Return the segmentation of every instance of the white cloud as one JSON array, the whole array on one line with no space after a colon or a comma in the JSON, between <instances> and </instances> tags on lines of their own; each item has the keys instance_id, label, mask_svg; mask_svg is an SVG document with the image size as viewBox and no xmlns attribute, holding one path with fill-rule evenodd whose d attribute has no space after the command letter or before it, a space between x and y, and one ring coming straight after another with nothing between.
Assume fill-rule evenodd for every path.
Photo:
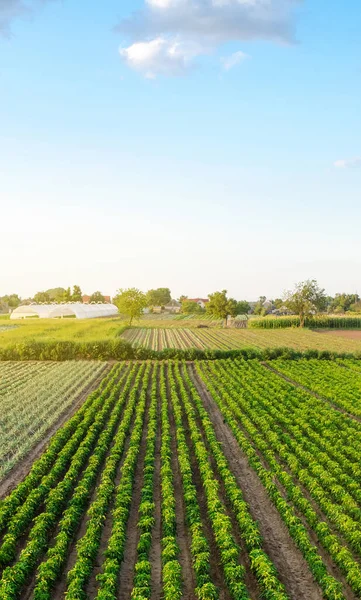
<instances>
[{"instance_id":1,"label":"white cloud","mask_svg":"<svg viewBox=\"0 0 361 600\"><path fill-rule=\"evenodd\" d=\"M237 51L227 57L223 57L221 60L224 70L228 71L230 70L246 59L248 55L241 51Z\"/></svg>"},{"instance_id":2,"label":"white cloud","mask_svg":"<svg viewBox=\"0 0 361 600\"><path fill-rule=\"evenodd\" d=\"M128 66L143 73L148 78L154 78L158 75L175 76L183 74L190 66L190 62L194 57L204 53L204 49L191 42L187 43L177 39L166 39L162 37L157 38L146 42L136 42L128 47L124 47L119 49L120 56Z\"/></svg>"},{"instance_id":3,"label":"white cloud","mask_svg":"<svg viewBox=\"0 0 361 600\"><path fill-rule=\"evenodd\" d=\"M354 157L350 159L341 159L334 162L334 167L341 169L361 167L361 157Z\"/></svg>"},{"instance_id":4,"label":"white cloud","mask_svg":"<svg viewBox=\"0 0 361 600\"><path fill-rule=\"evenodd\" d=\"M131 45L124 50L129 50L136 44L159 44L159 40L164 40L163 50L157 53L159 60L154 56L152 64L152 73L165 73L164 65L166 53L166 62L169 66L169 58L166 51L166 43L171 47L175 39L180 46L197 48L183 63L183 69L189 67L189 62L198 56L215 51L222 45L232 41L265 40L281 43L291 43L293 39L293 8L303 0L146 0L143 8L134 12L131 16L120 23L116 29L129 38ZM178 55L178 67L175 74L179 74L182 62ZM139 68L139 62L133 63L126 61L134 68ZM236 61L230 68L239 62L243 55L239 54ZM173 74L173 69L166 68L167 74Z\"/></svg>"}]
</instances>

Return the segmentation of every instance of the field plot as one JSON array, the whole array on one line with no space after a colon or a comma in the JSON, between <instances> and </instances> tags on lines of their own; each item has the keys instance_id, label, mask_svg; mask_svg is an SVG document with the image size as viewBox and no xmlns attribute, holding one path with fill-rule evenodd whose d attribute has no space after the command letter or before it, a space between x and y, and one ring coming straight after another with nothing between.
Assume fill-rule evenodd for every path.
<instances>
[{"instance_id":1,"label":"field plot","mask_svg":"<svg viewBox=\"0 0 361 600\"><path fill-rule=\"evenodd\" d=\"M323 400L273 370L284 369L284 361L269 363L221 360L190 363L168 362L117 364L107 373L97 391L92 393L72 418L53 436L50 445L25 478L0 504L0 600L125 599L274 600L349 600L361 597L361 468L359 462L361 446L361 422L356 415L347 415L325 391ZM355 390L356 407L360 375L349 360L343 365L330 363L335 377L344 370Z\"/></svg>"},{"instance_id":2,"label":"field plot","mask_svg":"<svg viewBox=\"0 0 361 600\"><path fill-rule=\"evenodd\" d=\"M65 413L77 402L83 391L88 391L101 374L108 369L107 364L91 362L70 362L60 363L34 362L30 363L0 362L0 481L9 470L39 442L58 420Z\"/></svg>"},{"instance_id":3,"label":"field plot","mask_svg":"<svg viewBox=\"0 0 361 600\"><path fill-rule=\"evenodd\" d=\"M246 329L242 330L232 329L223 329L163 328L145 328L132 328L125 331L122 336L135 347L143 347L159 351L166 348L177 348L181 349L192 348L225 350L245 348L256 348L261 349L279 347L286 347L301 350L313 349L340 352L361 352L361 340L345 339L336 336L326 335L309 330L291 329L268 330Z\"/></svg>"}]
</instances>

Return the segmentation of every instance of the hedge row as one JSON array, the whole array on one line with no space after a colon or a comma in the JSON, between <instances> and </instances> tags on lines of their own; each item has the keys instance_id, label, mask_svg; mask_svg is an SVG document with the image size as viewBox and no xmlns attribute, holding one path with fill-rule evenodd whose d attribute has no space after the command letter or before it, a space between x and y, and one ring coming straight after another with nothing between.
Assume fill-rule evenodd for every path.
<instances>
[{"instance_id":1,"label":"hedge row","mask_svg":"<svg viewBox=\"0 0 361 600\"><path fill-rule=\"evenodd\" d=\"M357 329L361 328L361 317L357 316L335 316L320 315L313 317L305 318L305 327L317 329L317 328L342 329ZM300 327L300 320L298 316L276 317L269 316L271 317L266 317L251 319L248 322L248 327L251 328L272 329L279 328Z\"/></svg>"},{"instance_id":2,"label":"hedge row","mask_svg":"<svg viewBox=\"0 0 361 600\"><path fill-rule=\"evenodd\" d=\"M337 358L354 358L361 359L361 352L353 354L314 350L309 349L304 352L288 348L276 348L262 349L248 348L228 350L205 350L190 348L184 350L175 348L156 351L145 348L134 348L126 341L117 339L92 342L61 341L53 342L30 342L14 344L5 348L0 348L0 361L50 360L54 361L77 360L114 360L118 361L125 360L165 360L169 359L192 360L203 359L214 360L221 358L236 358L268 360L279 358L297 359L302 358L316 358L330 360Z\"/></svg>"}]
</instances>

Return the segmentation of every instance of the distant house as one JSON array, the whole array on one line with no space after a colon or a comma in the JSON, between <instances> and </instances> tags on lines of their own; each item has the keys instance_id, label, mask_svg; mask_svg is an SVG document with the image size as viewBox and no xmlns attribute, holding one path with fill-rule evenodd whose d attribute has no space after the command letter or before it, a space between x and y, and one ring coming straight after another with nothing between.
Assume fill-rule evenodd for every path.
<instances>
[{"instance_id":1,"label":"distant house","mask_svg":"<svg viewBox=\"0 0 361 600\"><path fill-rule=\"evenodd\" d=\"M195 298L193 299L187 299L187 301L194 302L198 304L202 309L205 309L206 304L210 301L209 300L207 297L206 299L202 298Z\"/></svg>"},{"instance_id":2,"label":"distant house","mask_svg":"<svg viewBox=\"0 0 361 600\"><path fill-rule=\"evenodd\" d=\"M181 310L181 303L175 300L171 300L164 308L165 312L172 313L179 313Z\"/></svg>"},{"instance_id":3,"label":"distant house","mask_svg":"<svg viewBox=\"0 0 361 600\"><path fill-rule=\"evenodd\" d=\"M84 304L89 304L91 296L87 295L83 295L82 298L83 305ZM104 303L111 303L111 297L109 296L104 296Z\"/></svg>"}]
</instances>

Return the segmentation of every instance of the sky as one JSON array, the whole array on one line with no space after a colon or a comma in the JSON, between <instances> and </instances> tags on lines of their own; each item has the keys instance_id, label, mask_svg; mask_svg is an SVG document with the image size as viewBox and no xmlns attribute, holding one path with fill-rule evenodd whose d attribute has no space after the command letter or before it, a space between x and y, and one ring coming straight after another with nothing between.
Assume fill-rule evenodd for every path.
<instances>
[{"instance_id":1,"label":"sky","mask_svg":"<svg viewBox=\"0 0 361 600\"><path fill-rule=\"evenodd\" d=\"M170 287L174 296L203 297L215 290L225 289L236 298L278 297L298 281L314 277L328 293L361 291L361 6L359 0L343 3L332 0L128 0L0 0L0 295L16 292L24 298L51 287L79 284L87 294L97 290L113 295L118 288Z\"/></svg>"}]
</instances>

